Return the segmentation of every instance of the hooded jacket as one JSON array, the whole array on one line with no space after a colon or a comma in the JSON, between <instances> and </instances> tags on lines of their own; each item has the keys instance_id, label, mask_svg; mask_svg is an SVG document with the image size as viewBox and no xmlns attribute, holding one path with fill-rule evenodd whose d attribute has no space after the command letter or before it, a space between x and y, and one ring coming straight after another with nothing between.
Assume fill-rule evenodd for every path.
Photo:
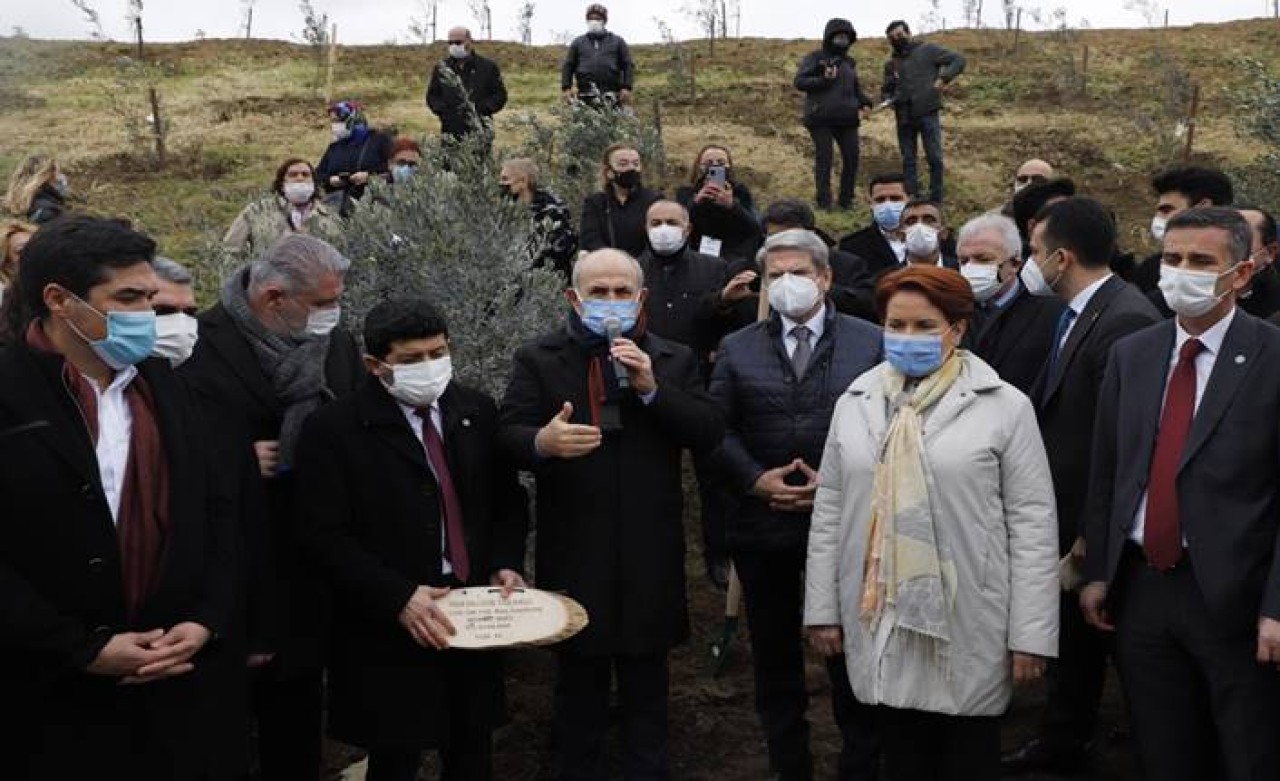
<instances>
[{"instance_id":1,"label":"hooded jacket","mask_svg":"<svg viewBox=\"0 0 1280 781\"><path fill-rule=\"evenodd\" d=\"M822 48L807 55L800 64L794 82L795 88L807 94L803 122L807 127L842 126L857 126L860 122L859 111L864 107L869 107L873 104L861 87L854 59L845 52L838 52L832 44L833 38L842 33L849 36L851 44L856 40L856 32L851 23L843 19L833 19L828 22L824 31ZM835 79L826 78L825 69L831 66L838 68Z\"/></svg>"}]
</instances>

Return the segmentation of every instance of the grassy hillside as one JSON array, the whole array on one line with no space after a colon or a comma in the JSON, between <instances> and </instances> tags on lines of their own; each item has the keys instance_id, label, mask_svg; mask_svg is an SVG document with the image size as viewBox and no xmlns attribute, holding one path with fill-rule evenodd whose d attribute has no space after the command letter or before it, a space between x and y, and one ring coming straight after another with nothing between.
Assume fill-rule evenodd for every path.
<instances>
[{"instance_id":1,"label":"grassy hillside","mask_svg":"<svg viewBox=\"0 0 1280 781\"><path fill-rule=\"evenodd\" d=\"M277 162L292 154L318 159L328 139L323 101L312 89L316 69L308 48L279 42L207 41L149 47L147 57L161 64L164 110L172 124L172 161L165 171L155 171L145 162L145 146L131 144L120 114L142 116L140 89L118 79L118 61L131 50L122 45L0 39L0 164L6 172L27 151L48 151L64 162L77 195L96 211L128 215L161 240L164 251L181 258L206 235L220 233L247 199L264 189ZM1265 21L1164 30L1024 34L1015 53L1011 34L1001 31L957 31L932 38L967 55L970 69L951 89L944 124L952 222L1002 202L1013 167L1028 156L1044 156L1117 210L1128 248L1144 250L1150 209L1147 175L1176 156L1173 126L1185 109L1187 83L1202 86L1201 115L1196 134L1196 159L1246 166L1258 150L1233 132L1231 91L1242 83L1242 56L1280 67L1280 23ZM795 65L814 44L810 41L737 40L721 43L709 57L703 42L689 45L696 54L696 100L670 84L671 48L638 46L640 112L652 117L659 103L669 159L663 182L671 189L687 175L690 156L707 140L729 144L744 180L766 201L777 196L812 197L810 141L798 121L802 97L790 87ZM436 47L341 47L334 93L364 100L373 122L417 134L436 132L438 125L422 104L427 67L443 53ZM516 144L516 114L545 112L557 97L560 47L527 48L512 44L481 44L481 51L502 63L513 101L499 120L499 146ZM891 114L883 113L864 126L864 155L861 178L898 165ZM878 38L855 47L864 80L877 90L886 47ZM853 214L822 215L825 227L837 232L866 221L865 205ZM1084 48L1089 50L1088 72L1081 74Z\"/></svg>"}]
</instances>

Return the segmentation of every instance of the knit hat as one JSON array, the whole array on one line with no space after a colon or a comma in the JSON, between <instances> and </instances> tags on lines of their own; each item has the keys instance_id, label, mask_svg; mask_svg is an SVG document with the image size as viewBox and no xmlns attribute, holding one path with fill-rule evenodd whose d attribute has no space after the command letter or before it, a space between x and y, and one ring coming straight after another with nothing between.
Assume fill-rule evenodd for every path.
<instances>
[{"instance_id":1,"label":"knit hat","mask_svg":"<svg viewBox=\"0 0 1280 781\"><path fill-rule=\"evenodd\" d=\"M590 18L594 16L600 18L607 23L608 19L608 12L606 7L601 4L590 4L586 10L586 18Z\"/></svg>"},{"instance_id":2,"label":"knit hat","mask_svg":"<svg viewBox=\"0 0 1280 781\"><path fill-rule=\"evenodd\" d=\"M329 114L346 123L347 127L352 128L359 125L368 125L364 114L362 105L354 100L343 100L331 104L328 109Z\"/></svg>"}]
</instances>

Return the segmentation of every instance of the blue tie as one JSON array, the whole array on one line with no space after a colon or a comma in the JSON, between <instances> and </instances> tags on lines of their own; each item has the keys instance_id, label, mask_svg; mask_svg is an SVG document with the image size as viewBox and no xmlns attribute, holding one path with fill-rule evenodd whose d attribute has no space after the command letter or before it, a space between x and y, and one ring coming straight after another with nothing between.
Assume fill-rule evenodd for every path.
<instances>
[{"instance_id":1,"label":"blue tie","mask_svg":"<svg viewBox=\"0 0 1280 781\"><path fill-rule=\"evenodd\" d=\"M1065 336L1078 315L1072 308L1068 307L1060 315L1055 332L1055 337L1049 361L1046 379L1051 379L1056 371L1056 366L1061 354Z\"/></svg>"}]
</instances>

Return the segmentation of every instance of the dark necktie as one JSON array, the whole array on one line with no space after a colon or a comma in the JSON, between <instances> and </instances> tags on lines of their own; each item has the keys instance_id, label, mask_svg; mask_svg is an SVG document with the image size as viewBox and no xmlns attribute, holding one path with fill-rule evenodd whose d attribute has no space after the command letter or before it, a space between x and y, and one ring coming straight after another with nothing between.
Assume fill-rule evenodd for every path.
<instances>
[{"instance_id":1,"label":"dark necktie","mask_svg":"<svg viewBox=\"0 0 1280 781\"><path fill-rule=\"evenodd\" d=\"M1194 417L1197 386L1196 357L1204 348L1200 341L1190 338L1180 349L1178 362L1170 378L1151 465L1143 543L1147 561L1158 570L1169 570L1182 558L1182 534L1176 485L1177 475Z\"/></svg>"},{"instance_id":2,"label":"dark necktie","mask_svg":"<svg viewBox=\"0 0 1280 781\"><path fill-rule=\"evenodd\" d=\"M441 436L432 421L429 409L420 409L415 412L423 421L423 439L428 460L440 489L445 526L445 554L458 581L465 583L469 580L469 560L465 542L461 505L451 477Z\"/></svg>"},{"instance_id":3,"label":"dark necktie","mask_svg":"<svg viewBox=\"0 0 1280 781\"><path fill-rule=\"evenodd\" d=\"M805 325L797 325L791 331L791 335L796 341L796 346L792 355L791 360L795 375L797 379L802 379L812 356L812 347L810 341L813 332Z\"/></svg>"},{"instance_id":4,"label":"dark necktie","mask_svg":"<svg viewBox=\"0 0 1280 781\"><path fill-rule=\"evenodd\" d=\"M1061 314L1058 321L1048 366L1047 379L1051 379L1056 369L1064 345L1064 339L1077 315L1074 309L1068 307Z\"/></svg>"}]
</instances>

